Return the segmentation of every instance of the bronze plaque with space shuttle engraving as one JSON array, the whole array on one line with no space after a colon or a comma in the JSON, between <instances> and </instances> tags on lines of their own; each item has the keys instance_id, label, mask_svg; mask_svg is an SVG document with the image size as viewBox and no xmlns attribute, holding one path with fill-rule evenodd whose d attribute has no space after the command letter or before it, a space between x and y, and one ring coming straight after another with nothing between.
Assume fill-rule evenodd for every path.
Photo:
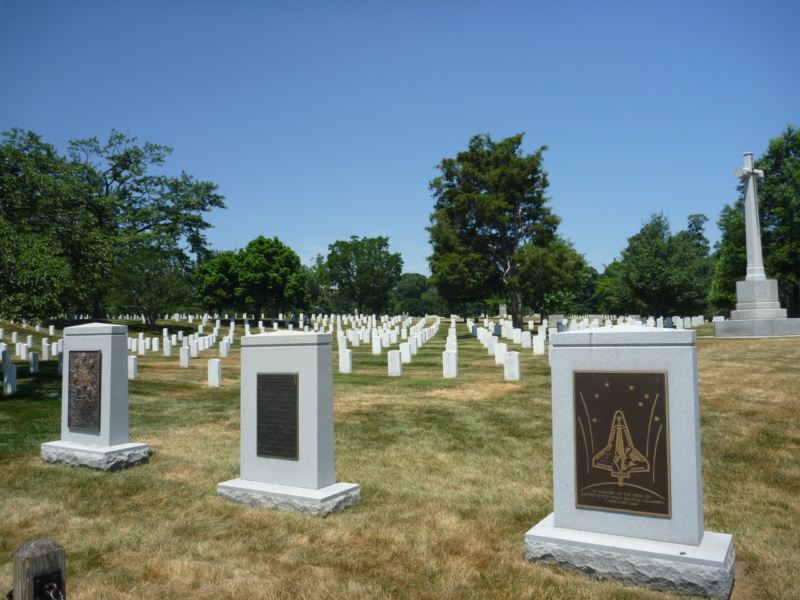
<instances>
[{"instance_id":1,"label":"bronze plaque with space shuttle engraving","mask_svg":"<svg viewBox=\"0 0 800 600\"><path fill-rule=\"evenodd\" d=\"M299 391L297 373L258 373L257 378L257 456L271 458L298 460Z\"/></svg>"},{"instance_id":2,"label":"bronze plaque with space shuttle engraving","mask_svg":"<svg viewBox=\"0 0 800 600\"><path fill-rule=\"evenodd\" d=\"M666 372L585 372L575 371L574 376L576 507L666 517L671 516L667 380Z\"/></svg>"}]
</instances>

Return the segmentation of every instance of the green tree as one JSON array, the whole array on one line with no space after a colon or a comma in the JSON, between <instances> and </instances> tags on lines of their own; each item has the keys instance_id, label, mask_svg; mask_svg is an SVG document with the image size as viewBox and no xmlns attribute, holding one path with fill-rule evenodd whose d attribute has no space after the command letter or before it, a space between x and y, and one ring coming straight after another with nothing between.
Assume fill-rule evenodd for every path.
<instances>
[{"instance_id":1,"label":"green tree","mask_svg":"<svg viewBox=\"0 0 800 600\"><path fill-rule=\"evenodd\" d=\"M202 258L208 251L204 232L211 226L204 218L204 213L216 208L224 208L224 197L217 193L217 185L207 181L200 181L185 172L177 176L163 174L164 164L172 151L170 147L149 142L138 143L137 139L114 130L103 144L96 137L70 141L68 152L73 162L84 166L90 184L106 197L113 199L115 224L121 239L140 243L143 236L155 239L162 245L173 241L176 251L186 258L191 254Z\"/></svg>"},{"instance_id":2,"label":"green tree","mask_svg":"<svg viewBox=\"0 0 800 600\"><path fill-rule=\"evenodd\" d=\"M607 314L640 314L645 311L645 307L626 285L622 276L624 267L620 260L615 260L604 268L604 272L598 277L594 299L599 312Z\"/></svg>"},{"instance_id":3,"label":"green tree","mask_svg":"<svg viewBox=\"0 0 800 600\"><path fill-rule=\"evenodd\" d=\"M403 273L399 280L393 294L393 312L399 314L405 313L410 315L421 316L428 314L445 314L447 311L444 303L431 279L423 274L415 273Z\"/></svg>"},{"instance_id":4,"label":"green tree","mask_svg":"<svg viewBox=\"0 0 800 600\"><path fill-rule=\"evenodd\" d=\"M755 161L756 168L764 170L764 179L758 182L759 209L765 267L768 277L778 279L781 302L787 309L790 316L800 316L800 129L789 126L782 134L771 140L765 153ZM746 272L745 230L744 221L744 186L739 184L739 199L732 205L725 205L718 221L722 236L716 248L717 259L710 301L718 310L730 310L735 305L735 281L744 279Z\"/></svg>"},{"instance_id":5,"label":"green tree","mask_svg":"<svg viewBox=\"0 0 800 600\"><path fill-rule=\"evenodd\" d=\"M326 272L333 290L334 302L339 313L356 309L363 313L380 313L388 311L391 305L392 292L401 277L403 263L401 254L389 252L389 242L387 237L361 237L353 236L348 240L339 240L330 245L326 261Z\"/></svg>"},{"instance_id":6,"label":"green tree","mask_svg":"<svg viewBox=\"0 0 800 600\"><path fill-rule=\"evenodd\" d=\"M259 236L237 253L236 262L238 287L235 295L247 311L258 314L264 312L275 315L279 312L305 306L305 289L304 272L298 255L276 237L270 238Z\"/></svg>"},{"instance_id":7,"label":"green tree","mask_svg":"<svg viewBox=\"0 0 800 600\"><path fill-rule=\"evenodd\" d=\"M429 231L433 251L429 263L436 286L451 308L463 307L468 303L481 302L495 295L509 298L514 324L521 328L523 307L523 287L519 270L522 249L528 244L539 246L548 244L554 235L559 221L547 205L546 191L548 186L547 175L542 166L543 146L531 154L522 154L523 133L496 142L488 135L477 135L470 140L467 150L445 159L438 166L441 174L429 183L435 201Z\"/></svg>"},{"instance_id":8,"label":"green tree","mask_svg":"<svg viewBox=\"0 0 800 600\"><path fill-rule=\"evenodd\" d=\"M670 278L670 284L673 290L671 307L675 314L704 314L709 312L708 298L714 267L713 258L710 254L710 246L705 234L705 224L708 220L706 216L701 214L693 214L688 217L688 228L675 234L670 239L672 268Z\"/></svg>"},{"instance_id":9,"label":"green tree","mask_svg":"<svg viewBox=\"0 0 800 600\"><path fill-rule=\"evenodd\" d=\"M11 227L10 234L20 247L44 249L49 256L59 260L60 275L56 277L29 279L26 289L8 290L11 295L29 294L32 298L26 307L17 302L18 310L26 312L42 310L33 299L56 295L62 312L90 312L101 316L112 292L117 302L124 296L124 290L112 290L119 280L116 274L143 247L157 247L182 263L183 271L188 272L194 259L203 257L207 250L204 232L209 226L202 215L212 209L225 207L214 183L199 181L185 173L175 176L164 174L164 165L171 148L150 143L138 144L136 139L114 131L106 142L101 144L96 138L72 141L64 157L33 132L16 129L2 134L0 145L0 221ZM20 280L0 270L0 277L7 280L7 287Z\"/></svg>"},{"instance_id":10,"label":"green tree","mask_svg":"<svg viewBox=\"0 0 800 600\"><path fill-rule=\"evenodd\" d=\"M113 203L87 183L87 169L82 165L72 163L32 132L15 129L4 133L0 142L0 223L3 240L10 253L0 264L0 276L6 316L42 317L85 310L96 290L109 275L113 246Z\"/></svg>"},{"instance_id":11,"label":"green tree","mask_svg":"<svg viewBox=\"0 0 800 600\"><path fill-rule=\"evenodd\" d=\"M305 291L309 309L314 313L332 313L336 311L334 300L326 265L325 258L319 254L314 259L313 264L304 268L305 272Z\"/></svg>"},{"instance_id":12,"label":"green tree","mask_svg":"<svg viewBox=\"0 0 800 600\"><path fill-rule=\"evenodd\" d=\"M198 266L194 274L196 289L197 299L201 306L212 313L231 312L239 312L244 310L237 296L237 290L239 286L239 274L237 253L233 251L223 251L212 254Z\"/></svg>"},{"instance_id":13,"label":"green tree","mask_svg":"<svg viewBox=\"0 0 800 600\"><path fill-rule=\"evenodd\" d=\"M189 281L190 275L181 256L170 247L164 248L142 243L134 245L129 244L127 256L117 264L113 277L113 282L109 294L109 309L114 312L133 312L143 316L147 324L153 325L161 314L172 312L186 307L187 300L191 297Z\"/></svg>"},{"instance_id":14,"label":"green tree","mask_svg":"<svg viewBox=\"0 0 800 600\"><path fill-rule=\"evenodd\" d=\"M674 290L670 282L672 273L670 247L670 239L671 235L667 218L662 212L651 216L650 220L644 224L640 231L628 239L628 245L622 252L622 279L625 286L647 312L658 315L665 315L670 308Z\"/></svg>"},{"instance_id":15,"label":"green tree","mask_svg":"<svg viewBox=\"0 0 800 600\"><path fill-rule=\"evenodd\" d=\"M412 315L418 316L426 314L426 308L422 296L429 288L429 282L427 276L417 273L403 273L399 279L393 295L393 312L398 314L405 313Z\"/></svg>"},{"instance_id":16,"label":"green tree","mask_svg":"<svg viewBox=\"0 0 800 600\"><path fill-rule=\"evenodd\" d=\"M714 312L726 312L735 308L736 300L735 281L744 279L746 272L746 245L744 211L743 199L739 199L733 206L727 205L723 208L717 223L722 235L716 246L714 256L714 272L709 293L709 302Z\"/></svg>"},{"instance_id":17,"label":"green tree","mask_svg":"<svg viewBox=\"0 0 800 600\"><path fill-rule=\"evenodd\" d=\"M70 265L64 257L51 252L51 246L43 237L28 233L15 231L4 219L0 219L0 263L3 267L0 279L0 315L31 319L58 316L65 312L61 302L70 286Z\"/></svg>"},{"instance_id":18,"label":"green tree","mask_svg":"<svg viewBox=\"0 0 800 600\"><path fill-rule=\"evenodd\" d=\"M582 312L590 310L596 272L587 263L583 255L577 252L570 242L556 236L546 245L527 244L520 249L519 269L520 279L525 304L545 313L558 312Z\"/></svg>"},{"instance_id":19,"label":"green tree","mask_svg":"<svg viewBox=\"0 0 800 600\"><path fill-rule=\"evenodd\" d=\"M597 281L595 298L599 309L605 312L621 314L630 313L660 315L705 313L707 296L711 280L712 260L709 254L709 245L704 233L704 226L707 219L704 215L690 215L687 229L673 235L666 217L660 213L652 216L635 235L631 236L619 259L608 266L604 274Z\"/></svg>"}]
</instances>

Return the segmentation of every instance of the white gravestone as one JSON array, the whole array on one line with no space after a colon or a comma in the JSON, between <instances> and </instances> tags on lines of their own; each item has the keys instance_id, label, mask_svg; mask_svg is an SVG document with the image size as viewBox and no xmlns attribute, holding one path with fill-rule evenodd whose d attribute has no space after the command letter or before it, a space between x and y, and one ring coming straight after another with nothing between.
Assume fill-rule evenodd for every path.
<instances>
[{"instance_id":1,"label":"white gravestone","mask_svg":"<svg viewBox=\"0 0 800 600\"><path fill-rule=\"evenodd\" d=\"M184 346L180 348L180 368L190 368L190 349Z\"/></svg>"},{"instance_id":2,"label":"white gravestone","mask_svg":"<svg viewBox=\"0 0 800 600\"><path fill-rule=\"evenodd\" d=\"M388 359L388 375L395 377L402 376L402 365L400 351L398 350L391 350L387 353Z\"/></svg>"},{"instance_id":3,"label":"white gravestone","mask_svg":"<svg viewBox=\"0 0 800 600\"><path fill-rule=\"evenodd\" d=\"M148 444L129 442L127 356L126 342L127 326L97 323L64 328L64 364L62 385L61 440L42 444L41 455L43 461L76 466L80 465L102 470L114 470L132 466L149 461L150 451Z\"/></svg>"},{"instance_id":4,"label":"white gravestone","mask_svg":"<svg viewBox=\"0 0 800 600\"><path fill-rule=\"evenodd\" d=\"M133 380L137 378L138 372L138 357L135 355L128 355L128 380Z\"/></svg>"},{"instance_id":5,"label":"white gravestone","mask_svg":"<svg viewBox=\"0 0 800 600\"><path fill-rule=\"evenodd\" d=\"M495 356L495 347L497 343L498 338L495 336L490 334L486 336L486 344L487 354L490 356Z\"/></svg>"},{"instance_id":6,"label":"white gravestone","mask_svg":"<svg viewBox=\"0 0 800 600\"><path fill-rule=\"evenodd\" d=\"M352 350L343 347L339 349L339 363L338 368L340 373L352 373Z\"/></svg>"},{"instance_id":7,"label":"white gravestone","mask_svg":"<svg viewBox=\"0 0 800 600\"><path fill-rule=\"evenodd\" d=\"M34 374L39 372L39 356L38 352L30 352L28 357L30 373Z\"/></svg>"},{"instance_id":8,"label":"white gravestone","mask_svg":"<svg viewBox=\"0 0 800 600\"><path fill-rule=\"evenodd\" d=\"M442 353L443 369L443 378L458 378L458 352L445 351Z\"/></svg>"},{"instance_id":9,"label":"white gravestone","mask_svg":"<svg viewBox=\"0 0 800 600\"><path fill-rule=\"evenodd\" d=\"M221 359L208 359L208 387L220 387L222 378L221 363Z\"/></svg>"},{"instance_id":10,"label":"white gravestone","mask_svg":"<svg viewBox=\"0 0 800 600\"><path fill-rule=\"evenodd\" d=\"M551 341L554 511L525 534L525 558L539 560L659 589L726 599L730 593L736 566L731 535L703 531L703 495L701 471L700 428L695 331L622 326L553 334Z\"/></svg>"},{"instance_id":11,"label":"white gravestone","mask_svg":"<svg viewBox=\"0 0 800 600\"><path fill-rule=\"evenodd\" d=\"M171 357L172 353L172 343L170 339L168 338L164 338L163 343L163 348L162 352L164 357Z\"/></svg>"},{"instance_id":12,"label":"white gravestone","mask_svg":"<svg viewBox=\"0 0 800 600\"><path fill-rule=\"evenodd\" d=\"M532 346L533 344L533 355L545 355L545 337L537 335L533 339Z\"/></svg>"},{"instance_id":13,"label":"white gravestone","mask_svg":"<svg viewBox=\"0 0 800 600\"><path fill-rule=\"evenodd\" d=\"M523 349L530 349L532 346L532 336L531 331L522 331L520 338L520 342Z\"/></svg>"},{"instance_id":14,"label":"white gravestone","mask_svg":"<svg viewBox=\"0 0 800 600\"><path fill-rule=\"evenodd\" d=\"M499 342L495 344L494 350L495 364L498 365L504 365L505 357L508 351L506 343Z\"/></svg>"},{"instance_id":15,"label":"white gravestone","mask_svg":"<svg viewBox=\"0 0 800 600\"><path fill-rule=\"evenodd\" d=\"M360 485L351 483L336 482L331 337L329 333L297 333L256 334L242 339L241 362L241 428L240 477L217 485L217 493L225 498L242 503L303 512L321 516L347 508L360 500Z\"/></svg>"},{"instance_id":16,"label":"white gravestone","mask_svg":"<svg viewBox=\"0 0 800 600\"><path fill-rule=\"evenodd\" d=\"M504 380L509 381L520 381L520 376L519 353L515 351L509 351L505 353L503 364L504 368Z\"/></svg>"},{"instance_id":17,"label":"white gravestone","mask_svg":"<svg viewBox=\"0 0 800 600\"><path fill-rule=\"evenodd\" d=\"M399 349L401 356L401 362L404 364L410 364L412 360L411 357L410 344L407 342L403 342L399 344Z\"/></svg>"}]
</instances>

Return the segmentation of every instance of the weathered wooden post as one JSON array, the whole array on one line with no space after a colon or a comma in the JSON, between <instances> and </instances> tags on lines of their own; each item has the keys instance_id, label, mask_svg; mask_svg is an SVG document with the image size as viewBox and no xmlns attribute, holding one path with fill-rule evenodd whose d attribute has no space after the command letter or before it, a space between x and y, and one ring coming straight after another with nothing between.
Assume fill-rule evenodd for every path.
<instances>
[{"instance_id":1,"label":"weathered wooden post","mask_svg":"<svg viewBox=\"0 0 800 600\"><path fill-rule=\"evenodd\" d=\"M66 600L66 578L65 555L63 547L50 539L38 539L23 544L16 550L14 568L13 600Z\"/></svg>"}]
</instances>

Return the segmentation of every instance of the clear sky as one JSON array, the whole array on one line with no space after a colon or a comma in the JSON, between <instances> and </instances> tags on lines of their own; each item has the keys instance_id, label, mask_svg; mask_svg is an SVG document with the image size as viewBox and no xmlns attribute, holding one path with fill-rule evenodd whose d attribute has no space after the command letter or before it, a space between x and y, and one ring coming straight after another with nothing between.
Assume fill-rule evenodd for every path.
<instances>
[{"instance_id":1,"label":"clear sky","mask_svg":"<svg viewBox=\"0 0 800 600\"><path fill-rule=\"evenodd\" d=\"M674 229L683 228L688 214L700 212L710 217L709 238L719 238L715 222L722 206L736 198L735 171L745 150L758 153L789 124L800 125L800 1L624 2L271 2L0 0L0 129L31 128L62 149L69 138L107 135L112 128L175 148L167 167L218 183L229 208L211 213L209 238L215 249L239 248L258 235L277 236L307 261L334 241L354 235L385 235L403 256L406 271L427 272L427 227L432 201L427 185L441 159L463 150L472 134L490 133L495 139L525 131L528 151L545 144L553 210L562 218L561 232L598 268L613 259L651 213L664 210Z\"/></svg>"}]
</instances>

